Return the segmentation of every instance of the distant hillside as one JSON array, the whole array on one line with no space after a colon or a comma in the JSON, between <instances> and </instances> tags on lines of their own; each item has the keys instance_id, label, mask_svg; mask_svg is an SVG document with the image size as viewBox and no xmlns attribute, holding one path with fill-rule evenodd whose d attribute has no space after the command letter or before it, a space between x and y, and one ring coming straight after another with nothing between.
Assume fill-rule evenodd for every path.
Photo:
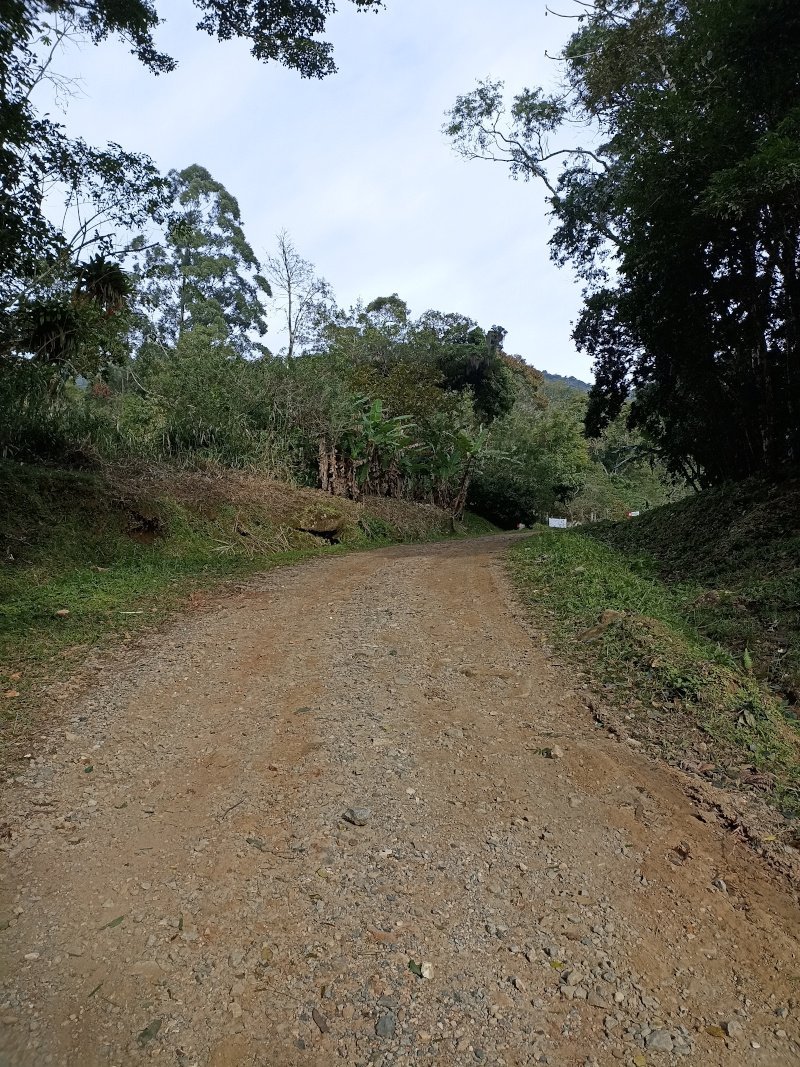
<instances>
[{"instance_id":1,"label":"distant hillside","mask_svg":"<svg viewBox=\"0 0 800 1067\"><path fill-rule=\"evenodd\" d=\"M591 387L590 383L585 382L572 376L565 376L545 371L540 371L546 382L551 383L558 384L583 393L588 393Z\"/></svg>"}]
</instances>

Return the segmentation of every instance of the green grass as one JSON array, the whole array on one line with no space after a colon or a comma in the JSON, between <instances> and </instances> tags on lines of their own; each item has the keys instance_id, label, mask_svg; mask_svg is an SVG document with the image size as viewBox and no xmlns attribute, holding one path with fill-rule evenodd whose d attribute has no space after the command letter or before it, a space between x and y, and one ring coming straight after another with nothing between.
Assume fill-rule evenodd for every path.
<instances>
[{"instance_id":1,"label":"green grass","mask_svg":"<svg viewBox=\"0 0 800 1067\"><path fill-rule=\"evenodd\" d=\"M547 625L561 651L584 667L603 690L607 702L623 715L629 733L654 746L674 762L714 763L719 784L732 780L744 782L760 774L759 785L786 815L800 814L800 739L787 717L785 708L728 648L702 634L684 608L696 587L664 582L646 559L632 558L584 533L543 530L511 549L511 568L523 598L535 618Z\"/></svg>"},{"instance_id":2,"label":"green grass","mask_svg":"<svg viewBox=\"0 0 800 1067\"><path fill-rule=\"evenodd\" d=\"M28 569L11 579L6 577L0 585L0 663L9 674L49 660L67 646L94 644L107 638L113 631L130 631L151 623L173 609L190 590L315 555L314 549L288 551L250 557L240 556L212 558L190 543L182 556L154 553L145 548L115 554L109 551L87 551L88 557L100 560L99 564L75 565L65 560L60 571L58 558ZM58 617L59 610L68 610L68 617Z\"/></svg>"},{"instance_id":3,"label":"green grass","mask_svg":"<svg viewBox=\"0 0 800 1067\"><path fill-rule=\"evenodd\" d=\"M626 554L641 570L658 577L673 589L679 601L679 611L700 634L728 649L739 663L750 658L756 675L796 708L800 718L800 481L792 480L773 486L753 481L712 490L654 510L630 522L597 524L586 528L587 535Z\"/></svg>"},{"instance_id":4,"label":"green grass","mask_svg":"<svg viewBox=\"0 0 800 1067\"><path fill-rule=\"evenodd\" d=\"M451 535L450 518L436 509L377 499L360 505L252 477L191 475L162 468L147 472L112 471L98 474L7 464L0 464L0 684L0 738L21 737L36 723L43 685L72 672L90 647L106 647L160 621L184 604L191 593L307 558L409 541L433 540ZM297 528L319 513L340 517L339 544L329 544ZM486 521L468 515L456 533L468 537L495 531Z\"/></svg>"}]
</instances>

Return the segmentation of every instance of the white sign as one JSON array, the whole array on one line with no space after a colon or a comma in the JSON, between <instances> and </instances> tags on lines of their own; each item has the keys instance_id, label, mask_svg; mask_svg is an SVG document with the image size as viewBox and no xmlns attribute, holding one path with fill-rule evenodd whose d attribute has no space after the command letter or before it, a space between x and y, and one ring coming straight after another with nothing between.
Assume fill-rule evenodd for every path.
<instances>
[{"instance_id":1,"label":"white sign","mask_svg":"<svg viewBox=\"0 0 800 1067\"><path fill-rule=\"evenodd\" d=\"M550 517L548 520L548 524L550 528L565 529L567 528L567 520L563 518L556 518Z\"/></svg>"}]
</instances>

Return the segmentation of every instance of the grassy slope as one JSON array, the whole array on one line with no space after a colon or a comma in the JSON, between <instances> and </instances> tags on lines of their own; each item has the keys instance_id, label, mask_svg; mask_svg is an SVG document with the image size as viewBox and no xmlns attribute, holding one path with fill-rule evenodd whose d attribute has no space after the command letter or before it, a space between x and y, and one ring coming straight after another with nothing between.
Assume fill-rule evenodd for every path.
<instances>
[{"instance_id":1,"label":"grassy slope","mask_svg":"<svg viewBox=\"0 0 800 1067\"><path fill-rule=\"evenodd\" d=\"M586 529L592 537L625 553L642 572L657 576L672 587L680 598L680 611L698 632L732 652L740 662L751 659L755 673L800 710L800 481L791 481L778 486L747 483L703 493L659 509L627 523L602 524Z\"/></svg>"},{"instance_id":2,"label":"grassy slope","mask_svg":"<svg viewBox=\"0 0 800 1067\"><path fill-rule=\"evenodd\" d=\"M747 646L766 677L774 679L775 633L797 651L797 535L796 486L785 486L777 493L745 487L708 494L663 507L635 522L588 527L582 532L543 531L512 550L512 568L533 614L553 629L558 644L604 686L607 702L624 716L626 730L675 762L697 769L722 786L731 782L765 792L788 815L800 814L800 741L792 708L775 696L742 654ZM764 639L754 621L768 616L776 626ZM788 654L781 657L784 681Z\"/></svg>"},{"instance_id":3,"label":"grassy slope","mask_svg":"<svg viewBox=\"0 0 800 1067\"><path fill-rule=\"evenodd\" d=\"M2 463L0 469L0 725L31 725L43 683L69 671L90 646L124 637L163 618L192 594L224 579L242 576L311 556L404 541L430 540L451 535L449 516L435 508L376 498L357 504L240 473L191 473L162 468L85 473ZM319 525L321 516L329 517L321 525L339 525L337 546L298 528ZM494 532L489 524L471 516L458 532L474 534Z\"/></svg>"}]
</instances>

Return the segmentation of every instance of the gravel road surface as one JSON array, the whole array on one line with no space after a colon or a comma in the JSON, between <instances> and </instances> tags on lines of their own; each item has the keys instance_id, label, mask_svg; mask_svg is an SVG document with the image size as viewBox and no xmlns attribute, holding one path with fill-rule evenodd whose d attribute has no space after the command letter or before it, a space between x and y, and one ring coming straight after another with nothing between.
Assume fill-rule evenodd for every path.
<instances>
[{"instance_id":1,"label":"gravel road surface","mask_svg":"<svg viewBox=\"0 0 800 1067\"><path fill-rule=\"evenodd\" d=\"M508 537L337 556L277 572L217 596L131 654L97 660L96 681L56 719L22 778L4 787L0 906L0 1066L124 1067L150 1061L178 1067L326 1067L330 1065L668 1065L784 1067L800 1062L800 933L796 895L734 836L690 804L675 773L610 736L593 721L586 686L562 667L516 605L502 565Z\"/></svg>"}]
</instances>

